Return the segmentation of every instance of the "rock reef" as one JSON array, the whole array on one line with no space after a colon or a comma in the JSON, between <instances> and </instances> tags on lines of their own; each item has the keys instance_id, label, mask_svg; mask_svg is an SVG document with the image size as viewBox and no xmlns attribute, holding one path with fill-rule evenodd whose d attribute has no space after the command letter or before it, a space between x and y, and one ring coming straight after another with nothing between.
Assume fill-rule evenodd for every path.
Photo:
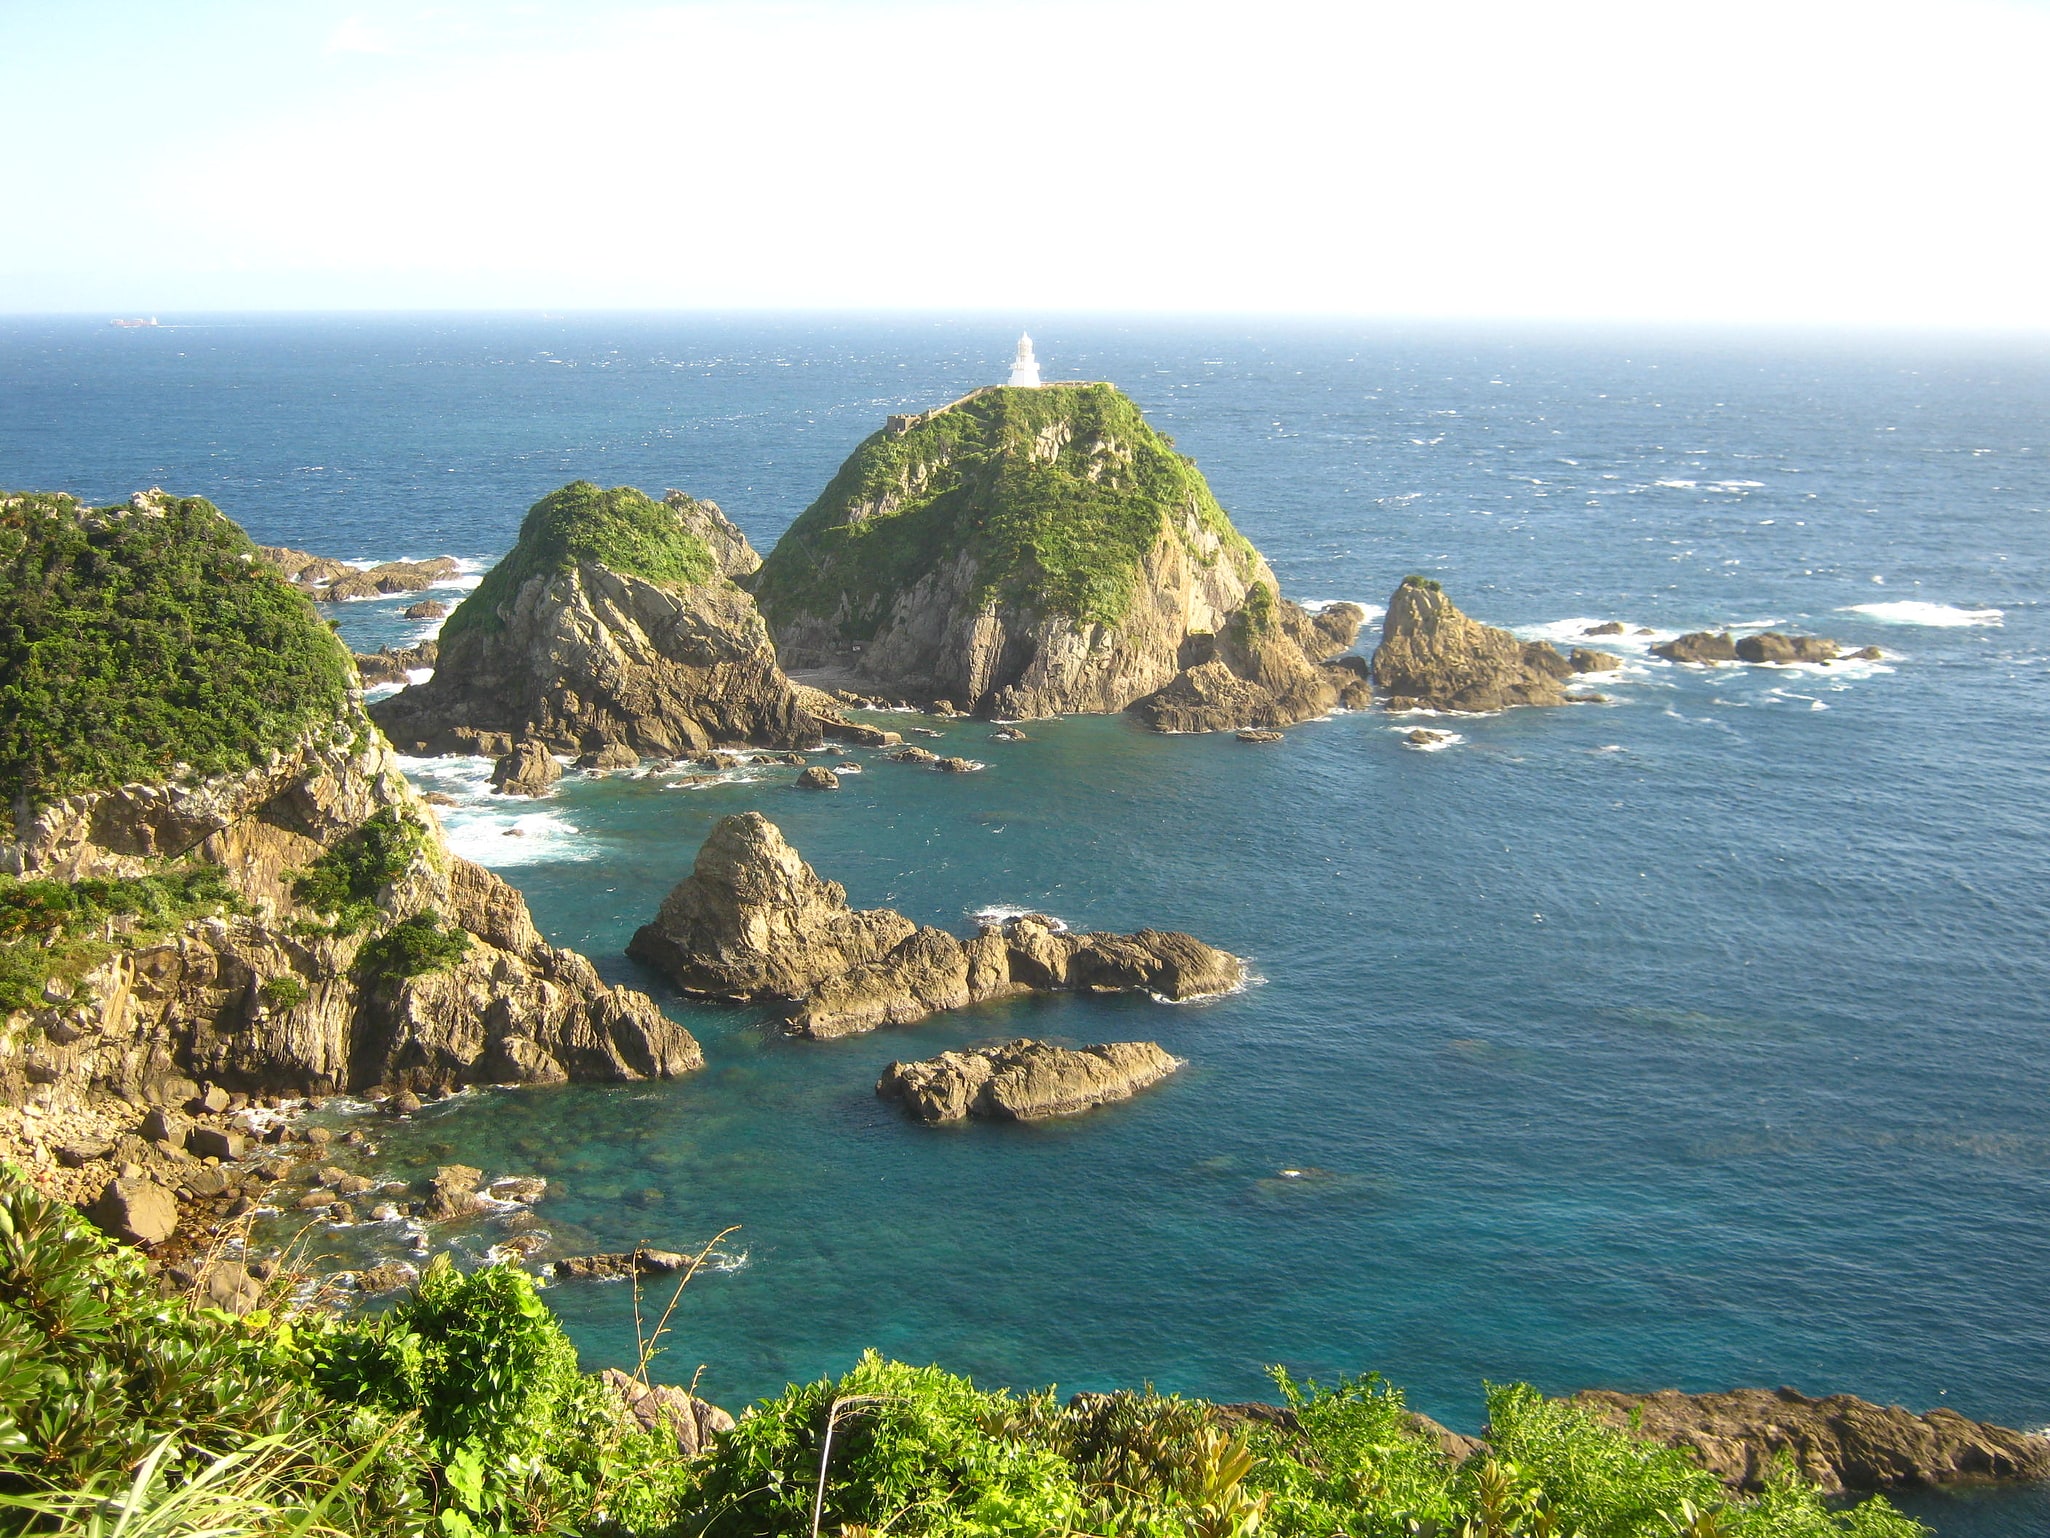
<instances>
[{"instance_id":1,"label":"rock reef","mask_svg":"<svg viewBox=\"0 0 2050 1538\"><path fill-rule=\"evenodd\" d=\"M821 670L893 695L946 700L980 716L1011 719L1132 709L1164 731L1286 726L1365 695L1364 670L1323 665L1353 644L1362 611L1339 604L1314 617L1282 599L1271 569L1228 519L1198 470L1149 424L1135 404L1108 384L1058 384L1039 389L986 388L931 412L896 418L862 444L782 538L751 581L787 668Z\"/></svg>"},{"instance_id":2,"label":"rock reef","mask_svg":"<svg viewBox=\"0 0 2050 1538\"><path fill-rule=\"evenodd\" d=\"M1584 1390L1570 1400L1614 1426L1691 1452L1697 1461L1733 1489L1761 1491L1776 1457L1790 1455L1799 1473L1829 1493L1979 1482L2050 1479L2050 1438L1972 1420L1946 1408L1918 1415L1898 1406L1882 1406L1848 1395L1809 1398L1789 1388L1688 1394L1670 1390L1647 1394Z\"/></svg>"},{"instance_id":3,"label":"rock reef","mask_svg":"<svg viewBox=\"0 0 2050 1538\"><path fill-rule=\"evenodd\" d=\"M988 926L966 941L888 909L852 910L841 885L819 877L765 817L747 812L722 819L699 851L692 874L672 889L655 919L635 932L627 954L663 972L684 991L708 997L781 1004L789 1033L819 1039L853 1034L994 998L1035 991L1145 991L1178 1000L1230 991L1244 979L1241 961L1185 934L1148 929L1129 935L1068 933L1042 917L1027 916Z\"/></svg>"},{"instance_id":4,"label":"rock reef","mask_svg":"<svg viewBox=\"0 0 2050 1538\"><path fill-rule=\"evenodd\" d=\"M964 1052L946 1052L927 1060L891 1063L877 1084L878 1096L900 1102L918 1120L935 1123L971 1118L1024 1121L1077 1114L1100 1105L1125 1099L1174 1072L1181 1064L1153 1042L1113 1042L1073 1050L1022 1038L1000 1046Z\"/></svg>"},{"instance_id":5,"label":"rock reef","mask_svg":"<svg viewBox=\"0 0 2050 1538\"><path fill-rule=\"evenodd\" d=\"M1385 694L1389 709L1423 709L1460 712L1489 712L1520 705L1552 706L1568 703L1562 681L1574 675L1575 666L1546 642L1524 642L1505 630L1480 624L1461 613L1433 579L1408 576L1391 597L1372 662L1373 681Z\"/></svg>"},{"instance_id":6,"label":"rock reef","mask_svg":"<svg viewBox=\"0 0 2050 1538\"><path fill-rule=\"evenodd\" d=\"M659 505L631 487L606 490L579 481L552 494L527 513L517 545L443 623L434 678L374 705L371 712L395 743L407 751L504 754L522 737L572 755L620 746L642 756L679 756L721 745L816 746L826 724L802 704L782 670L753 600L728 574L748 572L754 554L743 536L714 506L673 493Z\"/></svg>"},{"instance_id":7,"label":"rock reef","mask_svg":"<svg viewBox=\"0 0 2050 1538\"><path fill-rule=\"evenodd\" d=\"M263 558L310 597L323 603L386 596L398 593L420 591L451 581L461 572L453 557L442 556L419 562L394 561L362 569L343 561L282 547L258 547Z\"/></svg>"}]
</instances>

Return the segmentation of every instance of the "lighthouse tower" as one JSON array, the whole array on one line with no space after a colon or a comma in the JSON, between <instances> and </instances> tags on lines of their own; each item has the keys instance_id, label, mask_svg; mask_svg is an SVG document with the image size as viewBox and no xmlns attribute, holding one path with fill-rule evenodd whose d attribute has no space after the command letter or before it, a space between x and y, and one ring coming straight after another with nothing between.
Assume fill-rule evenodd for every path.
<instances>
[{"instance_id":1,"label":"lighthouse tower","mask_svg":"<svg viewBox=\"0 0 2050 1538\"><path fill-rule=\"evenodd\" d=\"M1008 383L1012 387L1027 387L1036 388L1041 385L1040 372L1029 334L1020 333Z\"/></svg>"}]
</instances>

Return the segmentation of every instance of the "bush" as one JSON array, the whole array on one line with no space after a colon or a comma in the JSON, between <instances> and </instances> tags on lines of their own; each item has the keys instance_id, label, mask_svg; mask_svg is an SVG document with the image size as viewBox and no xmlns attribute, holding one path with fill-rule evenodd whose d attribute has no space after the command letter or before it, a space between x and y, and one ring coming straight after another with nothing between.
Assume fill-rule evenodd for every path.
<instances>
[{"instance_id":1,"label":"bush","mask_svg":"<svg viewBox=\"0 0 2050 1538\"><path fill-rule=\"evenodd\" d=\"M383 808L313 862L293 883L293 900L313 911L327 916L337 932L355 932L370 927L377 919L376 900L384 888L402 879L428 848L425 827L395 808Z\"/></svg>"},{"instance_id":2,"label":"bush","mask_svg":"<svg viewBox=\"0 0 2050 1538\"><path fill-rule=\"evenodd\" d=\"M288 1010L302 1003L310 994L303 980L292 974L283 974L265 980L260 987L261 996L269 1007L280 1010Z\"/></svg>"},{"instance_id":3,"label":"bush","mask_svg":"<svg viewBox=\"0 0 2050 1538\"><path fill-rule=\"evenodd\" d=\"M361 947L358 964L369 978L401 980L454 967L467 952L472 939L467 932L453 925L443 929L440 916L429 909L399 922Z\"/></svg>"},{"instance_id":4,"label":"bush","mask_svg":"<svg viewBox=\"0 0 2050 1538\"><path fill-rule=\"evenodd\" d=\"M243 770L342 715L353 675L347 652L321 624L310 602L262 561L246 535L203 498L162 498L152 513L117 507L91 511L63 494L0 495L0 804L24 797L33 807L73 792Z\"/></svg>"},{"instance_id":5,"label":"bush","mask_svg":"<svg viewBox=\"0 0 2050 1538\"><path fill-rule=\"evenodd\" d=\"M111 954L116 945L131 945L163 936L191 919L226 910L239 911L243 906L219 867L208 865L175 866L148 877L116 879L90 878L74 882L0 876L0 1012L37 1007L48 978L74 979Z\"/></svg>"}]
</instances>

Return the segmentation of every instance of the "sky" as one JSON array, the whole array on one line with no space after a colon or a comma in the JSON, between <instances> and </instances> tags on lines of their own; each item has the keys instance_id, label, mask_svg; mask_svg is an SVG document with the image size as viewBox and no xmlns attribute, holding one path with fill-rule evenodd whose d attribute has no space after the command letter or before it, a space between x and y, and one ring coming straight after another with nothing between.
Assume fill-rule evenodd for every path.
<instances>
[{"instance_id":1,"label":"sky","mask_svg":"<svg viewBox=\"0 0 2050 1538\"><path fill-rule=\"evenodd\" d=\"M1414 0L1404 4L1181 0L717 0L671 5L0 0L0 191L12 237L0 245L0 313L381 309L600 309L1252 313L2041 331L2050 321L2050 0Z\"/></svg>"}]
</instances>

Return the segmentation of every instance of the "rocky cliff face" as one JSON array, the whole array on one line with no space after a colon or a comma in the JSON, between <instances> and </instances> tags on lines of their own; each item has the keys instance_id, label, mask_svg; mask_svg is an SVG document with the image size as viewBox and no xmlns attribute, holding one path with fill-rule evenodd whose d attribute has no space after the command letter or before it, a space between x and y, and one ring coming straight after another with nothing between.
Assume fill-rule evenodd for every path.
<instances>
[{"instance_id":1,"label":"rocky cliff face","mask_svg":"<svg viewBox=\"0 0 2050 1538\"><path fill-rule=\"evenodd\" d=\"M646 756L674 756L722 745L811 746L820 742L822 723L803 707L783 673L755 604L726 574L746 571L754 552L715 506L681 496L659 505L629 487L606 491L580 482L545 499L528 514L517 546L445 622L434 677L373 706L372 713L394 742L407 751L504 754L517 739L532 737L561 752L584 753L616 745Z\"/></svg>"},{"instance_id":2,"label":"rocky cliff face","mask_svg":"<svg viewBox=\"0 0 2050 1538\"><path fill-rule=\"evenodd\" d=\"M1319 624L1280 600L1272 570L1232 526L1194 465L1174 452L1130 400L1108 385L1058 385L1036 390L991 388L923 416L899 418L861 445L820 497L781 538L752 583L788 668L822 670L894 695L949 699L978 714L1004 718L1119 711L1183 685L1142 715L1164 729L1220 729L1298 721L1338 703L1358 676L1317 666L1350 646L1361 615L1344 605Z\"/></svg>"},{"instance_id":3,"label":"rocky cliff face","mask_svg":"<svg viewBox=\"0 0 2050 1538\"><path fill-rule=\"evenodd\" d=\"M1567 702L1562 680L1573 676L1574 666L1546 642L1525 643L1508 632L1476 622L1461 612L1434 581L1415 576L1405 579L1392 596L1383 623L1382 639L1372 658L1373 682L1387 695L1389 708L1484 712L1519 705L1558 705Z\"/></svg>"},{"instance_id":4,"label":"rocky cliff face","mask_svg":"<svg viewBox=\"0 0 2050 1538\"><path fill-rule=\"evenodd\" d=\"M655 920L636 931L628 954L664 972L685 990L707 996L782 1004L789 1033L820 1039L857 1033L998 997L1034 991L1145 991L1178 1000L1229 991L1243 980L1243 962L1183 933L1143 930L1131 935L1067 933L1041 917L1017 918L965 941L934 927L919 927L893 910L851 910L842 886L818 877L766 818L748 813L724 818L702 848L692 874L670 892Z\"/></svg>"},{"instance_id":5,"label":"rocky cliff face","mask_svg":"<svg viewBox=\"0 0 2050 1538\"><path fill-rule=\"evenodd\" d=\"M23 878L145 877L175 860L221 867L239 901L160 936L130 945L110 920L105 955L81 975L46 990L41 1007L7 1015L0 1065L0 1102L62 1112L108 1096L135 1104L163 1097L163 1083L202 1079L247 1092L321 1093L382 1087L440 1092L470 1083L532 1083L673 1076L702 1064L696 1043L640 993L605 985L585 958L542 941L517 890L443 846L433 815L394 767L388 747L360 715L258 770L189 787L142 786L71 796L17 823L14 838L0 843L0 867ZM404 866L370 896L355 929L295 897L306 870L372 828L406 828ZM451 963L413 972L391 937L414 938L422 921L462 951Z\"/></svg>"}]
</instances>

